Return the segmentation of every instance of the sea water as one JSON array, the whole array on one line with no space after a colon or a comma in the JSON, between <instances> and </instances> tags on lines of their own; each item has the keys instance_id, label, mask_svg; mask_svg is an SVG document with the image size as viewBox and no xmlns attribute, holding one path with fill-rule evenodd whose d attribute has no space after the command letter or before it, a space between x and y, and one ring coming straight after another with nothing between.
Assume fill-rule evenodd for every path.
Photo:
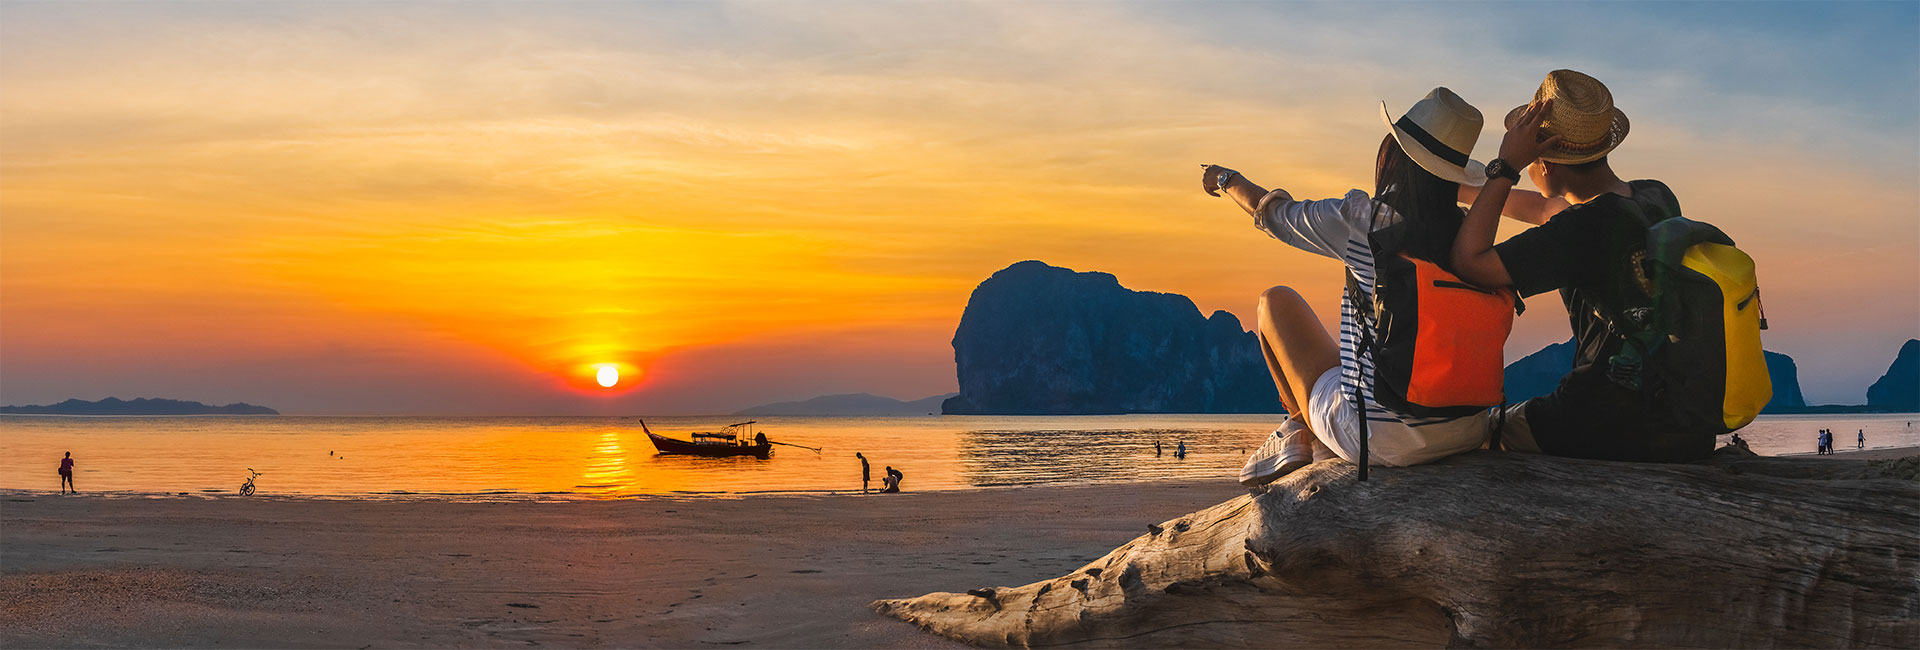
<instances>
[{"instance_id":1,"label":"sea water","mask_svg":"<svg viewBox=\"0 0 1920 650\"><path fill-rule=\"evenodd\" d=\"M0 415L0 490L58 490L57 468L64 452L73 452L77 489L93 493L231 495L254 469L259 493L344 496L539 494L610 497L641 494L732 494L795 491L857 491L861 489L859 451L869 459L875 489L888 465L903 471L905 490L944 490L1031 484L1083 484L1173 480L1233 480L1246 456L1280 422L1278 415L1152 415L1035 417L954 416L890 417L760 417L756 428L776 441L821 448L819 452L777 445L771 458L705 458L656 454L638 418L624 417L79 417ZM1811 453L1818 429L1833 429L1838 450L1853 449L1857 430L1865 429L1869 448L1920 446L1919 415L1765 416L1739 433L1760 454ZM646 417L652 431L684 439L693 431L713 430L743 417ZM1188 455L1175 455L1182 442Z\"/></svg>"}]
</instances>

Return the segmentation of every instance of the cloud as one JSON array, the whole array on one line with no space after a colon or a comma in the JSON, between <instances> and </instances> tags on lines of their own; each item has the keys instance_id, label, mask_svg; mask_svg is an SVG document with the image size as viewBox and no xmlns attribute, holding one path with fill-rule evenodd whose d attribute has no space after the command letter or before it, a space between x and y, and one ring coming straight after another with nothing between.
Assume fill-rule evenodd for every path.
<instances>
[{"instance_id":1,"label":"cloud","mask_svg":"<svg viewBox=\"0 0 1920 650\"><path fill-rule=\"evenodd\" d=\"M812 346L774 355L799 368L891 327L898 349L934 355L928 363L893 364L889 381L939 383L944 337L976 281L1020 258L1112 272L1133 286L1190 294L1202 308L1250 314L1251 297L1270 284L1292 284L1332 312L1338 269L1262 237L1238 212L1195 191L1197 163L1222 162L1305 197L1369 186L1380 99L1401 111L1436 84L1453 87L1495 121L1555 66L1588 70L1610 83L1636 126L1618 161L1628 173L1668 179L1692 215L1729 224L1762 261L1769 302L1789 322L1835 321L1772 334L1777 349L1800 355L1810 400L1847 401L1866 369L1821 365L1831 336L1874 350L1920 323L1920 297L1895 289L1877 262L1920 260L1913 179L1920 174L1919 62L1910 5L1783 6L1149 3L745 3L610 4L13 4L0 6L0 282L0 341L10 349L81 346L47 323L76 315L166 325L184 341L227 301L276 320L308 317L307 330L369 332L374 321L454 342L422 353L564 375L592 356L666 360L803 333ZM1564 324L1524 322L1514 345L1559 340ZM785 368L764 392L786 398L806 383ZM1488 128L1475 151L1487 158L1500 134ZM564 381L540 398L571 404Z\"/></svg>"}]
</instances>

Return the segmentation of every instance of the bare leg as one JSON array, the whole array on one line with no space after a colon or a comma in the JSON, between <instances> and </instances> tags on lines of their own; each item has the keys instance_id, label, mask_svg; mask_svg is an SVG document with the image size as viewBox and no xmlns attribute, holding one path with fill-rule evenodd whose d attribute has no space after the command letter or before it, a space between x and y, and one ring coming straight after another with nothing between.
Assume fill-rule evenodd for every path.
<instances>
[{"instance_id":1,"label":"bare leg","mask_svg":"<svg viewBox=\"0 0 1920 650\"><path fill-rule=\"evenodd\" d=\"M1260 297L1255 322L1255 331L1284 407L1292 414L1303 413L1314 383L1328 370L1339 366L1339 350L1333 338L1324 329L1308 304L1298 293L1288 287L1278 286L1267 289Z\"/></svg>"}]
</instances>

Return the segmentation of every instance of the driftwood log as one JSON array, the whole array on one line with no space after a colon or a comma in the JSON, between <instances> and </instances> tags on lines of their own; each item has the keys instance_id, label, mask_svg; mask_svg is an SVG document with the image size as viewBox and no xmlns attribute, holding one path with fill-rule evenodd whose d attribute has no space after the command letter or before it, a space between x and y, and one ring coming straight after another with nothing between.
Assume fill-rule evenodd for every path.
<instances>
[{"instance_id":1,"label":"driftwood log","mask_svg":"<svg viewBox=\"0 0 1920 650\"><path fill-rule=\"evenodd\" d=\"M1698 465L1631 464L1480 451L1419 467L1375 471L1367 483L1356 482L1352 465L1337 460L1315 464L1254 493L1146 529L1146 534L1068 575L1019 587L996 587L875 602L872 607L947 637L981 646L1048 647L1920 647L1920 458L1868 461L1760 457L1729 446Z\"/></svg>"}]
</instances>

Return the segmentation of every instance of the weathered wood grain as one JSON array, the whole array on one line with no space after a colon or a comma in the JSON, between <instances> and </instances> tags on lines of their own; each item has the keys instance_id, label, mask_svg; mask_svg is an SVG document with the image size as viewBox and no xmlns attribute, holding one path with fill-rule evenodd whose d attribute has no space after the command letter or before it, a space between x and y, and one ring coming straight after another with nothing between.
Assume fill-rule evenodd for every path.
<instances>
[{"instance_id":1,"label":"weathered wood grain","mask_svg":"<svg viewBox=\"0 0 1920 650\"><path fill-rule=\"evenodd\" d=\"M1920 647L1920 483L1913 481L1917 462L1767 458L1729 447L1701 464L1668 465L1603 462L1479 451L1425 466L1375 471L1369 483L1356 482L1352 465L1332 460L1303 469L1261 491L1145 529L1147 533L1067 576L1026 585L874 602L876 609L956 640L989 647L1329 647Z\"/></svg>"}]
</instances>

